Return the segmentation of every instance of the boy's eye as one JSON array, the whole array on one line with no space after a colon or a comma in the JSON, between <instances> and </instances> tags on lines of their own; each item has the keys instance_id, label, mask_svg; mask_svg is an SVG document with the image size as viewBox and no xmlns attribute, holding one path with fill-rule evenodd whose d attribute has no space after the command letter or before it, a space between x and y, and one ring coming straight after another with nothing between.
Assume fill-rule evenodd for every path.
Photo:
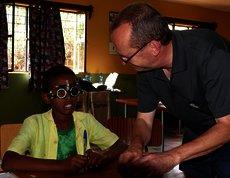
<instances>
[{"instance_id":1,"label":"boy's eye","mask_svg":"<svg viewBox=\"0 0 230 178\"><path fill-rule=\"evenodd\" d=\"M66 92L65 91L64 89L59 89L57 95L60 97L64 97Z\"/></svg>"}]
</instances>

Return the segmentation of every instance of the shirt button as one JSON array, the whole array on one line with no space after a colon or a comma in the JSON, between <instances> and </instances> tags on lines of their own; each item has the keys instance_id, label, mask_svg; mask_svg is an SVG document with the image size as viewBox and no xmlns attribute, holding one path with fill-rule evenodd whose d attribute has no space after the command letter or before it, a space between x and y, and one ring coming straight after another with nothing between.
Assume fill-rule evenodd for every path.
<instances>
[{"instance_id":1,"label":"shirt button","mask_svg":"<svg viewBox=\"0 0 230 178\"><path fill-rule=\"evenodd\" d=\"M54 144L57 144L57 141L54 141Z\"/></svg>"}]
</instances>

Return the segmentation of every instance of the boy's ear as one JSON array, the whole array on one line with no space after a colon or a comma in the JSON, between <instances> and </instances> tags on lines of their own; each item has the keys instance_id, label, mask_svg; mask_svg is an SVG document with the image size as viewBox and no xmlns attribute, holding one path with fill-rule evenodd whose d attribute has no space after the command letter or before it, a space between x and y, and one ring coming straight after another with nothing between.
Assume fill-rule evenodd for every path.
<instances>
[{"instance_id":1,"label":"boy's ear","mask_svg":"<svg viewBox=\"0 0 230 178\"><path fill-rule=\"evenodd\" d=\"M46 104L50 104L50 98L48 93L46 93L42 92L42 97L44 101Z\"/></svg>"},{"instance_id":2,"label":"boy's ear","mask_svg":"<svg viewBox=\"0 0 230 178\"><path fill-rule=\"evenodd\" d=\"M150 44L151 44L152 52L152 53L155 57L159 55L161 50L161 43L158 41L153 40Z\"/></svg>"}]
</instances>

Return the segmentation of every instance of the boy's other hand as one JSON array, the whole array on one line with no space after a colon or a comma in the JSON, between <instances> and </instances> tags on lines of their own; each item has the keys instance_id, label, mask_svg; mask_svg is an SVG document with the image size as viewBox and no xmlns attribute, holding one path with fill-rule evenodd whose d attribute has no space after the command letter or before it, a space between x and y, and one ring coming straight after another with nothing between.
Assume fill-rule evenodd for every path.
<instances>
[{"instance_id":1,"label":"boy's other hand","mask_svg":"<svg viewBox=\"0 0 230 178\"><path fill-rule=\"evenodd\" d=\"M95 168L100 167L104 165L108 162L107 156L104 154L102 154L94 152L90 149L88 151L87 149L86 155L88 158L88 162L86 166L86 170L88 168Z\"/></svg>"},{"instance_id":2,"label":"boy's other hand","mask_svg":"<svg viewBox=\"0 0 230 178\"><path fill-rule=\"evenodd\" d=\"M61 167L62 171L74 171L78 172L79 171L86 166L87 161L87 157L83 155L74 155L70 156L70 157L63 160L59 160L61 161Z\"/></svg>"}]
</instances>

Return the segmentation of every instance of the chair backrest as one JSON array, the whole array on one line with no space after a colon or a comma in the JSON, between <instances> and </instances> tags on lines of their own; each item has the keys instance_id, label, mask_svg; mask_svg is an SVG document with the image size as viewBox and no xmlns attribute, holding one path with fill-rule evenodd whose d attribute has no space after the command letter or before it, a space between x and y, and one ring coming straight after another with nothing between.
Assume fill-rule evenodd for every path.
<instances>
[{"instance_id":1,"label":"chair backrest","mask_svg":"<svg viewBox=\"0 0 230 178\"><path fill-rule=\"evenodd\" d=\"M133 125L135 121L136 118L127 118L117 117L113 117L108 119L106 126L109 130L117 135L120 139L124 141L129 145L131 142L131 137L133 129ZM152 136L148 146L161 146L162 142L162 124L159 119L155 118L154 120L152 132Z\"/></svg>"},{"instance_id":2,"label":"chair backrest","mask_svg":"<svg viewBox=\"0 0 230 178\"><path fill-rule=\"evenodd\" d=\"M1 160L2 160L5 153L8 147L11 143L13 139L14 139L16 135L17 136L22 125L23 124L5 124L7 125L2 125L0 128L0 135L1 141L0 139L1 146L0 144L1 152Z\"/></svg>"},{"instance_id":3,"label":"chair backrest","mask_svg":"<svg viewBox=\"0 0 230 178\"><path fill-rule=\"evenodd\" d=\"M156 118L154 120L152 131L152 135L151 139L149 143L149 146L161 146L162 142L162 124L160 120Z\"/></svg>"},{"instance_id":4,"label":"chair backrest","mask_svg":"<svg viewBox=\"0 0 230 178\"><path fill-rule=\"evenodd\" d=\"M112 117L108 119L106 126L109 130L117 135L121 140L126 142L129 146L131 142L131 137L133 129L133 125L135 121L136 118L130 118L116 117Z\"/></svg>"},{"instance_id":5,"label":"chair backrest","mask_svg":"<svg viewBox=\"0 0 230 178\"><path fill-rule=\"evenodd\" d=\"M91 113L103 126L107 126L106 125L107 120L110 118L110 91L99 91L95 92L89 92L89 113Z\"/></svg>"},{"instance_id":6,"label":"chair backrest","mask_svg":"<svg viewBox=\"0 0 230 178\"><path fill-rule=\"evenodd\" d=\"M83 93L78 95L77 98L77 105L75 110L78 111L79 111L83 112L88 113L88 92L84 90L83 89Z\"/></svg>"}]
</instances>

